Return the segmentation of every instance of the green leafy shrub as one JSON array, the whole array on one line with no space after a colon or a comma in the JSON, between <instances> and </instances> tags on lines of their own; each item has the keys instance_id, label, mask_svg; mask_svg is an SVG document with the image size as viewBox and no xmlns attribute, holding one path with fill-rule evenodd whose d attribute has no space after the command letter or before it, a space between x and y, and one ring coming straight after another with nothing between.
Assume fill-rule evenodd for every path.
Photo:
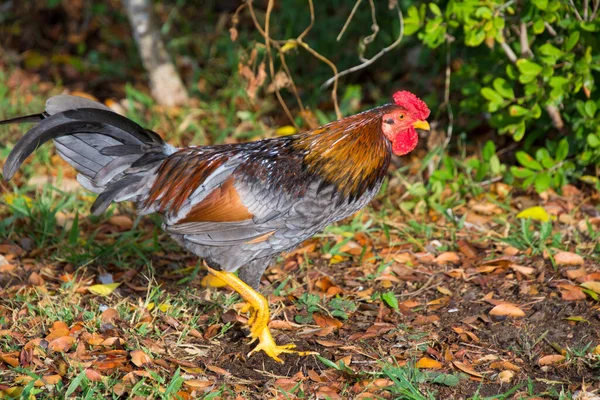
<instances>
[{"instance_id":1,"label":"green leafy shrub","mask_svg":"<svg viewBox=\"0 0 600 400\"><path fill-rule=\"evenodd\" d=\"M530 2L466 0L434 1L409 8L404 22L406 35L415 35L428 47L435 49L446 43L452 62L452 101L461 115L486 116L489 124L501 134L511 135L515 141L522 141L522 150L516 153L517 162L522 166L510 168L510 175L523 183L524 188L534 185L538 193L549 188L559 188L569 181L579 179L595 185L599 191L600 149L600 102L597 85L600 68L600 21L596 1L535 0ZM498 170L498 161L489 157L489 163L479 175L484 176L491 169ZM473 118L458 119L472 121Z\"/></svg>"}]
</instances>

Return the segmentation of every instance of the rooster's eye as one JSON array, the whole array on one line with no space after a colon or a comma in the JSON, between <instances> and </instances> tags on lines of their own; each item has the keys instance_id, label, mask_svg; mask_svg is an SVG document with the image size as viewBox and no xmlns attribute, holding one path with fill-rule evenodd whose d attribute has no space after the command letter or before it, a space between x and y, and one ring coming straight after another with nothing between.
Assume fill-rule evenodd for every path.
<instances>
[{"instance_id":1,"label":"rooster's eye","mask_svg":"<svg viewBox=\"0 0 600 400\"><path fill-rule=\"evenodd\" d=\"M399 114L398 118L399 120L403 120L405 118L405 114Z\"/></svg>"}]
</instances>

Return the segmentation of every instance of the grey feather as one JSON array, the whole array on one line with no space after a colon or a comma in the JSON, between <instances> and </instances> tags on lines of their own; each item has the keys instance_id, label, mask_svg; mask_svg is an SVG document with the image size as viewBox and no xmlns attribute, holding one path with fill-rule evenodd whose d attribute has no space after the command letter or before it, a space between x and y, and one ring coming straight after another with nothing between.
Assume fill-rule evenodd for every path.
<instances>
[{"instance_id":1,"label":"grey feather","mask_svg":"<svg viewBox=\"0 0 600 400\"><path fill-rule=\"evenodd\" d=\"M98 186L103 186L108 183L118 175L126 171L131 165L135 161L140 157L138 154L134 154L130 155L126 155L116 158L107 164L101 169L97 172L92 182Z\"/></svg>"},{"instance_id":2,"label":"grey feather","mask_svg":"<svg viewBox=\"0 0 600 400\"><path fill-rule=\"evenodd\" d=\"M47 114L52 115L65 111L83 108L94 108L113 112L111 109L104 105L95 101L86 98L68 95L58 95L48 99L45 106Z\"/></svg>"}]
</instances>

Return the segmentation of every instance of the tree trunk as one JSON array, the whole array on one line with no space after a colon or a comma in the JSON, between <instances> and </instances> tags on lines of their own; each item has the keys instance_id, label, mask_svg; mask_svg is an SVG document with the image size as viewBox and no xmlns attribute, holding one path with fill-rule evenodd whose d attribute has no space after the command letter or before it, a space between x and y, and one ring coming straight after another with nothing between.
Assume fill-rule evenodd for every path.
<instances>
[{"instance_id":1,"label":"tree trunk","mask_svg":"<svg viewBox=\"0 0 600 400\"><path fill-rule=\"evenodd\" d=\"M155 100L161 105L172 106L182 105L187 102L188 98L187 92L179 75L170 57L160 36L160 32L152 16L151 0L123 0L132 29L143 64L149 75L152 94Z\"/></svg>"}]
</instances>

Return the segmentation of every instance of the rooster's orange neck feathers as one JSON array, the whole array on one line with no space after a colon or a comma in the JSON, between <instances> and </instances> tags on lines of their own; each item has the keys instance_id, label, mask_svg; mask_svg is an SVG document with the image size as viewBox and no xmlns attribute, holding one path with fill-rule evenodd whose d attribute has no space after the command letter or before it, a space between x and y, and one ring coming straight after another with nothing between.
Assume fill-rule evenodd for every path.
<instances>
[{"instance_id":1,"label":"rooster's orange neck feathers","mask_svg":"<svg viewBox=\"0 0 600 400\"><path fill-rule=\"evenodd\" d=\"M351 200L358 198L368 190L373 189L384 177L390 161L390 144L382 134L381 127L383 114L394 107L394 105L387 105L342 119L300 135L294 143L294 148L305 153L304 162L308 171L319 176L328 184L334 185L339 192Z\"/></svg>"}]
</instances>

